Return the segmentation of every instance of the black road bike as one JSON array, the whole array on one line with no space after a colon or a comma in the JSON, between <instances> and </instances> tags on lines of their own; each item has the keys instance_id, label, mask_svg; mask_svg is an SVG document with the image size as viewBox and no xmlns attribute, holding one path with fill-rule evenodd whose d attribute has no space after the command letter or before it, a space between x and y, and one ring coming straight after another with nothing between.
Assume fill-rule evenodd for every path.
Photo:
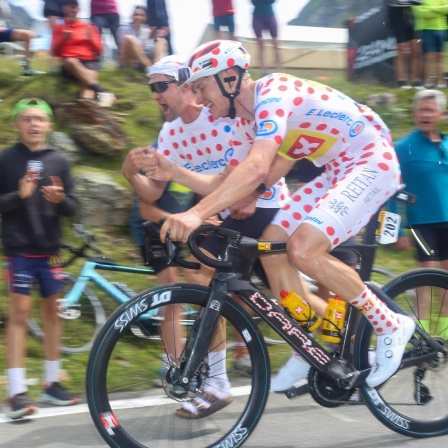
<instances>
[{"instance_id":1,"label":"black road bike","mask_svg":"<svg viewBox=\"0 0 448 448\"><path fill-rule=\"evenodd\" d=\"M397 433L412 437L429 437L448 433L448 330L440 325L440 316L448 316L448 272L436 269L416 269L400 274L381 288L374 283L367 282L374 293L394 311L411 316L416 322L416 330L407 346L400 369L387 381L375 389L364 384L370 370L368 355L370 347L375 345L375 335L371 327L355 308L349 307L340 345L330 350L304 330L293 318L250 281L252 267L259 256L286 251L286 243L249 239L236 232L209 226L202 226L190 236L189 245L192 254L201 262L217 269L210 287L184 283L160 285L142 292L118 308L98 333L91 352L87 368L86 387L88 406L96 427L109 446L125 448L142 447L240 447L259 423L268 398L270 386L270 359L260 326L241 304L248 306L256 318L271 328L309 363L308 388L313 399L322 406L335 407L347 404L355 389L359 390L365 405L379 421ZM192 400L203 392L212 365L208 353L225 348L225 339L216 341L213 335L218 325L225 325L228 334L238 333L250 357L251 376L242 376L233 369L231 359L227 363L227 372L231 381L233 402L216 413L202 419L184 419L174 415L181 403ZM156 344L154 338L137 337L129 330L135 321L149 311L159 308L158 318L163 315L169 327L175 307L189 305L199 311L184 319L191 319L180 337L174 326L170 339L182 337L182 352L171 356L165 355L166 341L169 332L166 328ZM219 236L224 241L220 259L209 259L198 247L197 238L209 233ZM361 277L368 277L374 258L375 244L353 244L361 259ZM162 389L154 383L162 359L167 360L162 374ZM148 336L159 333L159 321L147 327ZM420 318L431 321L429 334L420 324ZM375 235L376 225L365 231ZM168 251L176 250L168 243Z\"/></svg>"}]
</instances>

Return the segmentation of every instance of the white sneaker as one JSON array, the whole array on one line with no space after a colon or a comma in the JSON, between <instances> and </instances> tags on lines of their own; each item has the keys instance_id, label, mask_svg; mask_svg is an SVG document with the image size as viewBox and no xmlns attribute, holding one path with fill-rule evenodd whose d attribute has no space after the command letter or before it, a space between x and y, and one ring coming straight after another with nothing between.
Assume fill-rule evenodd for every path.
<instances>
[{"instance_id":1,"label":"white sneaker","mask_svg":"<svg viewBox=\"0 0 448 448\"><path fill-rule=\"evenodd\" d=\"M398 315L398 319L401 327L395 332L389 335L377 336L376 356L374 365L369 375L366 379L366 384L371 387L375 387L383 383L396 372L400 365L405 348L413 334L415 329L415 322L410 318L403 315Z\"/></svg>"},{"instance_id":2,"label":"white sneaker","mask_svg":"<svg viewBox=\"0 0 448 448\"><path fill-rule=\"evenodd\" d=\"M305 362L302 358L296 356L292 356L282 368L276 376L276 377L271 380L271 386L270 390L274 392L282 392L288 390L301 380L306 379L308 372L309 368L309 364Z\"/></svg>"}]
</instances>

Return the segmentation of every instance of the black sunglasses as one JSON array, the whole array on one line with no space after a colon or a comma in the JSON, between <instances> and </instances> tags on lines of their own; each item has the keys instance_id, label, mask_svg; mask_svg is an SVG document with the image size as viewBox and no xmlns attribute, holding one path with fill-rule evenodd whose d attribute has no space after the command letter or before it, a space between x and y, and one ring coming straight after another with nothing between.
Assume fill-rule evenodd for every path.
<instances>
[{"instance_id":1,"label":"black sunglasses","mask_svg":"<svg viewBox=\"0 0 448 448\"><path fill-rule=\"evenodd\" d=\"M149 88L151 89L152 93L159 93L159 94L164 92L168 89L168 85L172 83L177 83L177 81L173 79L174 80L163 81L159 81L152 83L149 84Z\"/></svg>"}]
</instances>

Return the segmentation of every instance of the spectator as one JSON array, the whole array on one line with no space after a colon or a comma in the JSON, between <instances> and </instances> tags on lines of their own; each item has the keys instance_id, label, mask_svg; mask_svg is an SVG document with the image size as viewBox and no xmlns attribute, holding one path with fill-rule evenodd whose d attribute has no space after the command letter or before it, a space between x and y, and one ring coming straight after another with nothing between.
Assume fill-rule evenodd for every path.
<instances>
[{"instance_id":1,"label":"spectator","mask_svg":"<svg viewBox=\"0 0 448 448\"><path fill-rule=\"evenodd\" d=\"M441 89L447 87L444 74L444 56L443 49L448 27L447 21L448 5L445 0L422 0L421 5L412 7L416 21L416 29L421 32L422 48L424 60L423 65L423 79L426 88L431 88L435 87ZM435 81L431 81L434 77Z\"/></svg>"},{"instance_id":2,"label":"spectator","mask_svg":"<svg viewBox=\"0 0 448 448\"><path fill-rule=\"evenodd\" d=\"M212 0L212 14L214 19L214 23L215 39L223 39L228 38L233 40L235 37L234 33L235 29L234 16L235 10L232 3L232 0ZM220 28L227 28L228 32L228 37L224 36Z\"/></svg>"},{"instance_id":3,"label":"spectator","mask_svg":"<svg viewBox=\"0 0 448 448\"><path fill-rule=\"evenodd\" d=\"M421 75L421 64L420 66L421 53L420 42L415 27L413 12L409 1L409 6L402 6L403 1L398 5L394 5L394 2L387 2L387 13L390 27L397 41L397 55L395 59L395 69L398 86L403 89L417 88L422 86Z\"/></svg>"},{"instance_id":4,"label":"spectator","mask_svg":"<svg viewBox=\"0 0 448 448\"><path fill-rule=\"evenodd\" d=\"M70 79L75 79L79 83L81 88L80 95L81 99L94 99L96 96L99 100L101 94L105 91L98 83L100 64L98 59L103 50L101 38L98 29L94 26L78 19L79 5L77 0L65 0L64 5L64 23L60 24L56 24L53 30L52 49L52 55L62 58L61 67L63 76Z\"/></svg>"},{"instance_id":5,"label":"spectator","mask_svg":"<svg viewBox=\"0 0 448 448\"><path fill-rule=\"evenodd\" d=\"M141 70L145 70L149 75L149 69L152 64L156 62L164 56L167 50L167 43L165 39L161 37L156 39L150 36L150 31L147 25L147 17L146 8L142 6L136 6L133 13L131 24L122 26L118 29L119 54L120 65L127 68L131 67Z\"/></svg>"},{"instance_id":6,"label":"spectator","mask_svg":"<svg viewBox=\"0 0 448 448\"><path fill-rule=\"evenodd\" d=\"M101 36L103 28L108 28L114 38L116 44L118 49L119 44L118 40L117 31L120 25L120 18L115 0L91 0L91 22L97 26Z\"/></svg>"},{"instance_id":7,"label":"spectator","mask_svg":"<svg viewBox=\"0 0 448 448\"><path fill-rule=\"evenodd\" d=\"M417 195L417 201L415 205L406 207L407 222L414 230L418 230L433 252L429 255L415 242L418 257L421 267L448 269L448 201L447 197L448 185L448 136L439 131L439 126L446 111L446 97L443 92L436 90L423 90L416 93L413 104L413 110L416 129L408 135L396 143L395 147L401 168L403 181L406 185L406 190ZM438 323L438 334L444 333L444 337L448 337L448 304L446 299L442 305L442 317ZM425 329L429 331L428 300L419 300L419 319ZM410 248L410 242L406 236L400 236L396 244L396 248L404 250Z\"/></svg>"},{"instance_id":8,"label":"spectator","mask_svg":"<svg viewBox=\"0 0 448 448\"><path fill-rule=\"evenodd\" d=\"M166 39L168 48L168 55L173 55L174 52L171 43L171 35L169 25L169 20L166 8L165 0L147 0L147 4L148 24L149 25L154 37L157 38L162 37Z\"/></svg>"},{"instance_id":9,"label":"spectator","mask_svg":"<svg viewBox=\"0 0 448 448\"><path fill-rule=\"evenodd\" d=\"M263 35L263 30L268 30L270 33L274 48L274 53L276 68L278 71L281 67L280 51L278 43L278 31L277 20L274 11L273 4L276 0L251 0L254 6L253 15L253 27L258 43L258 50L260 69L261 73L266 73L265 50Z\"/></svg>"},{"instance_id":10,"label":"spectator","mask_svg":"<svg viewBox=\"0 0 448 448\"><path fill-rule=\"evenodd\" d=\"M21 66L21 74L25 76L30 76L42 74L45 72L33 70L30 66L30 62L32 55L30 48L31 39L34 37L34 33L28 30L11 28L0 27L0 43L17 42L22 42L24 46L24 58L20 60ZM3 19L5 19L11 14L8 4L2 0L0 0L0 14Z\"/></svg>"},{"instance_id":11,"label":"spectator","mask_svg":"<svg viewBox=\"0 0 448 448\"><path fill-rule=\"evenodd\" d=\"M61 331L58 315L58 297L63 285L58 256L61 244L60 216L72 216L75 212L77 203L73 195L73 184L66 158L47 146L46 138L52 127L53 114L49 105L40 99L33 98L20 100L12 110L13 129L18 133L18 141L16 145L0 152L0 213L2 217L1 233L5 260L6 284L9 291L9 316L6 331L7 372L9 383L9 393L4 414L13 419L33 414L37 409L27 398L25 380L24 355L27 324L32 302L31 292L34 282L39 284L42 299L41 306L45 336L43 344L45 360L44 365L44 393L41 400L60 406L76 404L80 401L59 384L59 350Z\"/></svg>"},{"instance_id":12,"label":"spectator","mask_svg":"<svg viewBox=\"0 0 448 448\"><path fill-rule=\"evenodd\" d=\"M44 4L43 15L48 19L50 28L52 30L57 21L60 19L62 20L64 16L63 8L64 0L44 0Z\"/></svg>"}]
</instances>

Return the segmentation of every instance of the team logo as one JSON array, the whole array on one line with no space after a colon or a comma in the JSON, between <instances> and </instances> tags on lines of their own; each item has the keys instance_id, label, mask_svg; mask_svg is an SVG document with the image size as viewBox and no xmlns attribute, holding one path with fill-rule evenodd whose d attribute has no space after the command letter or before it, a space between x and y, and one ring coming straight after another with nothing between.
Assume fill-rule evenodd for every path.
<instances>
[{"instance_id":1,"label":"team logo","mask_svg":"<svg viewBox=\"0 0 448 448\"><path fill-rule=\"evenodd\" d=\"M359 121L355 121L350 128L349 133L350 137L354 137L360 134L363 130L365 126L363 122Z\"/></svg>"},{"instance_id":2,"label":"team logo","mask_svg":"<svg viewBox=\"0 0 448 448\"><path fill-rule=\"evenodd\" d=\"M293 146L291 146L285 154L292 159L298 159L309 156L315 152L325 143L325 139L318 137L310 135L299 135L295 142Z\"/></svg>"},{"instance_id":3,"label":"team logo","mask_svg":"<svg viewBox=\"0 0 448 448\"><path fill-rule=\"evenodd\" d=\"M260 123L257 135L260 136L265 136L274 134L277 131L278 127L276 123L274 121L270 120L265 120Z\"/></svg>"},{"instance_id":4,"label":"team logo","mask_svg":"<svg viewBox=\"0 0 448 448\"><path fill-rule=\"evenodd\" d=\"M265 242L259 242L258 245L258 250L271 250L271 243Z\"/></svg>"},{"instance_id":5,"label":"team logo","mask_svg":"<svg viewBox=\"0 0 448 448\"><path fill-rule=\"evenodd\" d=\"M370 300L366 300L368 301L362 305L362 308L364 312L366 312L370 311L373 307L373 302L369 299Z\"/></svg>"}]
</instances>

